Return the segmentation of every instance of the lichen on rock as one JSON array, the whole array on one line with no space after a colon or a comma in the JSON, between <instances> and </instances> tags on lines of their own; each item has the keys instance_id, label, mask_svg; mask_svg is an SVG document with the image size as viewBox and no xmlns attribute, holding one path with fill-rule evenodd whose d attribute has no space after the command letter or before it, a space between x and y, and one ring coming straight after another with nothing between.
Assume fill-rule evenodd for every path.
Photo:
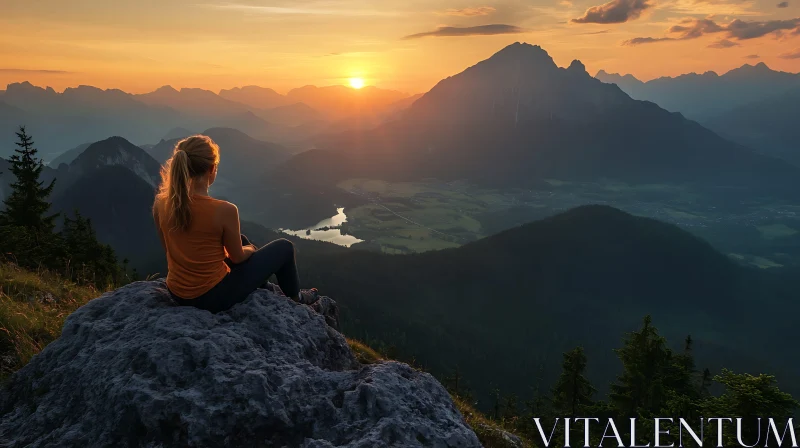
<instances>
[{"instance_id":1,"label":"lichen on rock","mask_svg":"<svg viewBox=\"0 0 800 448\"><path fill-rule=\"evenodd\" d=\"M344 337L325 322L326 318L311 308L261 289L227 312L217 314L173 304L162 281L133 283L89 302L67 318L62 335L13 376L0 393L0 446L81 446L138 446L373 447L398 446L468 447L481 446L442 386L430 375L398 362L388 361L367 365L358 364ZM326 309L336 305L328 298Z\"/></svg>"}]
</instances>

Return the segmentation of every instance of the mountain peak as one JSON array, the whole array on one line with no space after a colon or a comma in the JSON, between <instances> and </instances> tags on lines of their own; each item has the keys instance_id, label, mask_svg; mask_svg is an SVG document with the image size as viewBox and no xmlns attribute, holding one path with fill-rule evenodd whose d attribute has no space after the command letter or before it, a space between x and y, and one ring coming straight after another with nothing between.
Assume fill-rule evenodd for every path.
<instances>
[{"instance_id":1,"label":"mountain peak","mask_svg":"<svg viewBox=\"0 0 800 448\"><path fill-rule=\"evenodd\" d=\"M169 85L165 85L165 86L160 87L153 92L154 93L179 93L176 89Z\"/></svg>"},{"instance_id":2,"label":"mountain peak","mask_svg":"<svg viewBox=\"0 0 800 448\"><path fill-rule=\"evenodd\" d=\"M70 163L70 170L74 169L78 172L88 172L109 166L122 166L128 169L152 186L157 186L160 179L160 164L142 149L120 136L113 136L90 145Z\"/></svg>"},{"instance_id":3,"label":"mountain peak","mask_svg":"<svg viewBox=\"0 0 800 448\"><path fill-rule=\"evenodd\" d=\"M745 64L740 67L733 69L726 73L726 75L753 75L768 74L773 73L773 70L768 67L764 62L760 62L754 65L749 64Z\"/></svg>"},{"instance_id":4,"label":"mountain peak","mask_svg":"<svg viewBox=\"0 0 800 448\"><path fill-rule=\"evenodd\" d=\"M589 75L584 64L579 60L575 59L571 63L567 69L568 72L581 74L585 74Z\"/></svg>"},{"instance_id":5,"label":"mountain peak","mask_svg":"<svg viewBox=\"0 0 800 448\"><path fill-rule=\"evenodd\" d=\"M539 64L557 66L552 58L543 48L538 45L533 45L526 43L517 42L509 45L493 55L489 60L521 60L535 62L538 66Z\"/></svg>"}]
</instances>

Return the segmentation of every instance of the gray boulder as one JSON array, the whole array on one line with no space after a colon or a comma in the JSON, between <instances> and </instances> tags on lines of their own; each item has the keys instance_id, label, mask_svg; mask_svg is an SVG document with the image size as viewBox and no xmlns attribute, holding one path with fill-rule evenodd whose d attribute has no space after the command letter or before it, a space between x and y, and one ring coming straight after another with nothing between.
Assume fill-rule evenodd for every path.
<instances>
[{"instance_id":1,"label":"gray boulder","mask_svg":"<svg viewBox=\"0 0 800 448\"><path fill-rule=\"evenodd\" d=\"M165 446L330 447L387 447L391 446L480 447L476 434L468 427L443 387L432 376L395 361L360 366L342 335L326 324L326 319L311 308L261 289L230 310L216 315L195 308L174 306L162 281L135 283L96 298L67 318L62 335L13 376L0 393L0 446L19 447Z\"/></svg>"}]
</instances>

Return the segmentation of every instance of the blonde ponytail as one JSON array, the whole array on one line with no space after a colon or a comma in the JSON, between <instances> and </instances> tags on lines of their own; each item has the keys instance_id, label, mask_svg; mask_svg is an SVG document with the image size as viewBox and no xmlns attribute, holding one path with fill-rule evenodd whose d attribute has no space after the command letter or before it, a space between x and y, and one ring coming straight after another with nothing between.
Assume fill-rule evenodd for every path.
<instances>
[{"instance_id":1,"label":"blonde ponytail","mask_svg":"<svg viewBox=\"0 0 800 448\"><path fill-rule=\"evenodd\" d=\"M162 201L165 205L166 217L172 225L173 230L187 231L191 224L191 193L193 180L209 173L214 166L219 163L219 147L208 136L196 135L179 141L175 146L172 157L162 166L161 173L162 181L155 201Z\"/></svg>"},{"instance_id":2,"label":"blonde ponytail","mask_svg":"<svg viewBox=\"0 0 800 448\"><path fill-rule=\"evenodd\" d=\"M171 161L169 169L169 179L170 177L168 196L168 201L170 213L174 220L174 227L181 230L187 230L191 221L191 212L189 207L191 183L188 164L188 156L185 151L179 150L174 155Z\"/></svg>"}]
</instances>

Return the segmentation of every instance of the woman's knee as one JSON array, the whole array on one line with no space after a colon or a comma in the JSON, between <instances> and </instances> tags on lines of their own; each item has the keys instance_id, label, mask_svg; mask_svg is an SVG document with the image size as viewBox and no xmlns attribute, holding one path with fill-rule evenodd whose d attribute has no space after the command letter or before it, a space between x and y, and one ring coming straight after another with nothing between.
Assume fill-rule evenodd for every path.
<instances>
[{"instance_id":1,"label":"woman's knee","mask_svg":"<svg viewBox=\"0 0 800 448\"><path fill-rule=\"evenodd\" d=\"M282 238L276 240L271 244L276 246L282 251L289 254L294 254L295 250L295 244L288 239Z\"/></svg>"}]
</instances>

